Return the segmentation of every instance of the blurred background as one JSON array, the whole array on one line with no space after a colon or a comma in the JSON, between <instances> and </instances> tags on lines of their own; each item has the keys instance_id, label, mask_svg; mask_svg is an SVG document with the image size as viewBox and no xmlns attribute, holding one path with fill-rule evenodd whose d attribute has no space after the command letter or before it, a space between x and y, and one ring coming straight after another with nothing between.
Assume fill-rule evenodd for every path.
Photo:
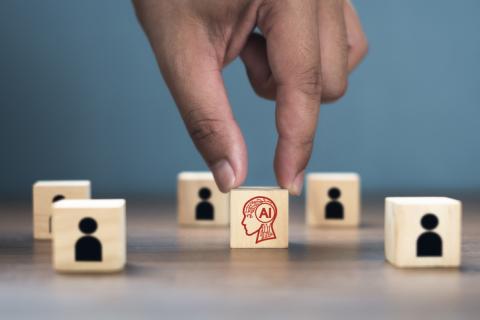
<instances>
[{"instance_id":1,"label":"blurred background","mask_svg":"<svg viewBox=\"0 0 480 320\"><path fill-rule=\"evenodd\" d=\"M5 0L0 2L0 200L30 199L32 182L41 179L91 179L95 196L169 197L175 194L177 172L184 170L205 170L205 166L190 140L161 76L146 38L136 20L130 1L124 0L43 1ZM322 107L316 143L308 171L355 171L361 173L364 193L407 193L480 192L480 155L478 127L480 120L480 36L479 1L366 0L355 2L370 43L370 54L351 77L349 91L340 102ZM256 97L249 84L242 64L237 60L224 71L232 106L248 143L250 164L247 185L273 185L275 181L272 164L276 138L273 103Z\"/></svg>"}]
</instances>

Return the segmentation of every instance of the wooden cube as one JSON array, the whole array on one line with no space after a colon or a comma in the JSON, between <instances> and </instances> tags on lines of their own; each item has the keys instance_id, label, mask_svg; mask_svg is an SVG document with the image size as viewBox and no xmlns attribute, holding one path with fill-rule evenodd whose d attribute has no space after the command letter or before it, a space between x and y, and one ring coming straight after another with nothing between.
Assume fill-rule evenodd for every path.
<instances>
[{"instance_id":1,"label":"wooden cube","mask_svg":"<svg viewBox=\"0 0 480 320\"><path fill-rule=\"evenodd\" d=\"M227 226L229 221L228 208L228 194L222 193L218 188L214 180L212 173L208 172L183 172L178 175L177 196L178 221L180 225L191 226Z\"/></svg>"},{"instance_id":2,"label":"wooden cube","mask_svg":"<svg viewBox=\"0 0 480 320\"><path fill-rule=\"evenodd\" d=\"M360 179L357 173L309 173L307 177L306 210L306 220L308 225L313 226L323 226L328 227L333 226L337 227L344 226L358 226L360 222Z\"/></svg>"},{"instance_id":3,"label":"wooden cube","mask_svg":"<svg viewBox=\"0 0 480 320\"><path fill-rule=\"evenodd\" d=\"M82 181L38 181L33 186L33 229L34 239L51 239L52 221L52 204L59 200L68 199L89 199L91 196L91 190L90 181Z\"/></svg>"},{"instance_id":4,"label":"wooden cube","mask_svg":"<svg viewBox=\"0 0 480 320\"><path fill-rule=\"evenodd\" d=\"M61 272L112 272L122 270L126 262L126 216L125 199L113 199L111 200L63 200L54 204L53 211L53 261L54 269Z\"/></svg>"},{"instance_id":5,"label":"wooden cube","mask_svg":"<svg viewBox=\"0 0 480 320\"><path fill-rule=\"evenodd\" d=\"M458 267L461 262L461 201L442 197L392 197L386 198L385 209L385 254L388 261L398 267Z\"/></svg>"},{"instance_id":6,"label":"wooden cube","mask_svg":"<svg viewBox=\"0 0 480 320\"><path fill-rule=\"evenodd\" d=\"M230 248L288 248L289 200L287 190L273 187L247 187L231 190L229 198L230 206Z\"/></svg>"}]
</instances>

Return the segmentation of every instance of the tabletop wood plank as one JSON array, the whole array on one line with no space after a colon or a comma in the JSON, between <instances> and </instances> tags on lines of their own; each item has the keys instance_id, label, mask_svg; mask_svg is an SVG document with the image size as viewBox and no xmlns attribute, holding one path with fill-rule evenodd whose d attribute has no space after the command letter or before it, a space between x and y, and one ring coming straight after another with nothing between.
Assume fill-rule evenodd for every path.
<instances>
[{"instance_id":1,"label":"tabletop wood plank","mask_svg":"<svg viewBox=\"0 0 480 320\"><path fill-rule=\"evenodd\" d=\"M375 198L364 202L362 228L325 229L305 227L303 202L294 201L291 206L290 249L229 249L229 234L227 228L178 228L176 222L174 201L143 202L133 201L127 203L128 253L128 264L125 272L108 275L64 275L54 273L51 264L50 241L32 241L31 207L27 204L0 204L0 304L4 311L27 317L62 317L68 314L74 318L82 318L81 310L100 316L111 316L116 312L121 312L115 318L127 318L131 315L193 317L197 319L261 317L266 318L318 318L322 316L334 316L363 318L382 317L394 314L400 317L424 315L441 319L460 314L465 318L473 317L480 308L480 202L473 199L464 202L462 265L461 269L444 269L408 270L396 269L384 261L383 244L383 199Z\"/></svg>"}]
</instances>

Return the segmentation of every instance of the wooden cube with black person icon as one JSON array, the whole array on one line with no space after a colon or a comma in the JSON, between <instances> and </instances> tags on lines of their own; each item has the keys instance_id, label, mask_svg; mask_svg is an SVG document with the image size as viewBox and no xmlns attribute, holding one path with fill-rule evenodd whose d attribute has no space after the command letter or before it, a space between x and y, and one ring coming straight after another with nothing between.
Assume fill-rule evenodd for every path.
<instances>
[{"instance_id":1,"label":"wooden cube with black person icon","mask_svg":"<svg viewBox=\"0 0 480 320\"><path fill-rule=\"evenodd\" d=\"M52 227L52 216L53 204L61 200L68 199L89 199L91 196L91 186L90 181L84 180L74 180L70 181L38 181L33 186L33 229L34 239L51 239Z\"/></svg>"},{"instance_id":2,"label":"wooden cube with black person icon","mask_svg":"<svg viewBox=\"0 0 480 320\"><path fill-rule=\"evenodd\" d=\"M360 212L361 208L360 191L360 178L358 174L354 173L311 173L307 175L306 210L306 218L307 224L311 226L326 227L358 226L360 223Z\"/></svg>"},{"instance_id":3,"label":"wooden cube with black person icon","mask_svg":"<svg viewBox=\"0 0 480 320\"><path fill-rule=\"evenodd\" d=\"M61 200L53 205L53 261L54 269L61 272L113 272L122 270L126 262L126 216L125 199L109 199L107 200Z\"/></svg>"},{"instance_id":4,"label":"wooden cube with black person icon","mask_svg":"<svg viewBox=\"0 0 480 320\"><path fill-rule=\"evenodd\" d=\"M228 195L219 190L214 180L213 174L209 172L182 172L178 175L177 196L178 224L186 226L227 226L229 221L228 210Z\"/></svg>"},{"instance_id":5,"label":"wooden cube with black person icon","mask_svg":"<svg viewBox=\"0 0 480 320\"><path fill-rule=\"evenodd\" d=\"M387 261L398 267L459 267L461 262L461 217L462 213L461 202L454 199L442 197L391 197L385 199L385 254Z\"/></svg>"}]
</instances>

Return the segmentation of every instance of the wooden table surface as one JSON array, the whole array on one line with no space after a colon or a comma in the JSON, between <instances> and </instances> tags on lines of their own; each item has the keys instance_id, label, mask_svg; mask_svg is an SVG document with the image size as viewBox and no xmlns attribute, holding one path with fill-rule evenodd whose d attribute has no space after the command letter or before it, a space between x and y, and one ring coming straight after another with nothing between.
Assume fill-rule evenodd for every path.
<instances>
[{"instance_id":1,"label":"wooden table surface","mask_svg":"<svg viewBox=\"0 0 480 320\"><path fill-rule=\"evenodd\" d=\"M384 261L383 244L383 198L375 198L363 202L363 226L359 229L325 229L307 228L304 223L303 202L291 203L290 248L253 250L245 249L230 250L228 228L177 228L174 201L151 203L127 201L128 229L128 266L124 272L110 275L65 275L56 273L52 270L50 241L32 241L30 204L0 204L0 314L32 318L120 318L186 318L199 319L256 318L363 318L367 319L419 317L431 319L466 318L479 319L480 301L480 201L464 200L462 263L461 269L440 269L414 270L396 269Z\"/></svg>"}]
</instances>

